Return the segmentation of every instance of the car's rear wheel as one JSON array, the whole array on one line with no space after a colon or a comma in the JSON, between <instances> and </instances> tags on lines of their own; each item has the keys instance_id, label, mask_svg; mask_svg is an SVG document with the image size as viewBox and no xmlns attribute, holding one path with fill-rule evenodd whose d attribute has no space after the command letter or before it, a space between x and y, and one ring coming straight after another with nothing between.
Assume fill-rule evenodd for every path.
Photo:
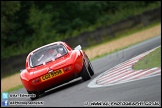
<instances>
[{"instance_id":1,"label":"car's rear wheel","mask_svg":"<svg viewBox=\"0 0 162 108\"><path fill-rule=\"evenodd\" d=\"M88 68L89 72L91 76L94 75L94 71L91 63L87 55L85 54L86 57L89 65Z\"/></svg>"},{"instance_id":2,"label":"car's rear wheel","mask_svg":"<svg viewBox=\"0 0 162 108\"><path fill-rule=\"evenodd\" d=\"M30 96L31 100L35 100L35 99L39 98L39 93L36 91L28 91L27 89L28 94L34 94L35 96L36 97L31 97Z\"/></svg>"},{"instance_id":3,"label":"car's rear wheel","mask_svg":"<svg viewBox=\"0 0 162 108\"><path fill-rule=\"evenodd\" d=\"M94 75L94 71L91 63L88 57L87 57L89 65L88 68L89 72L91 76Z\"/></svg>"},{"instance_id":4,"label":"car's rear wheel","mask_svg":"<svg viewBox=\"0 0 162 108\"><path fill-rule=\"evenodd\" d=\"M87 67L85 64L85 63L84 61L82 71L82 75L81 75L83 80L85 81L91 79L91 76Z\"/></svg>"}]
</instances>

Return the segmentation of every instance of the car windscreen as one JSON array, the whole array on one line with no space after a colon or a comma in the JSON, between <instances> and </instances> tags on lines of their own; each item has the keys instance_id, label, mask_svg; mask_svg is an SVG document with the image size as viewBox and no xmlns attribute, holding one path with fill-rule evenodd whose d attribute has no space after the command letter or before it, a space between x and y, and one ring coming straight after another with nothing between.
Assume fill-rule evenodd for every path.
<instances>
[{"instance_id":1,"label":"car windscreen","mask_svg":"<svg viewBox=\"0 0 162 108\"><path fill-rule=\"evenodd\" d=\"M47 46L40 49L33 53L30 57L30 67L33 67L38 66L44 64L46 64L48 62L53 61L58 58L64 56L66 53L67 55L67 50L64 46L60 44L58 45L59 44L55 44L53 45Z\"/></svg>"}]
</instances>

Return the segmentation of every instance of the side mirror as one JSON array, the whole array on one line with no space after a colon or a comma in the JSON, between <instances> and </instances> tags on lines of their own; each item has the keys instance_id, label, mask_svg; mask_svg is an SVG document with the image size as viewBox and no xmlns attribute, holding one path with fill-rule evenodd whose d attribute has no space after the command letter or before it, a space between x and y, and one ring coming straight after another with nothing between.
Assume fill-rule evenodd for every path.
<instances>
[{"instance_id":1,"label":"side mirror","mask_svg":"<svg viewBox=\"0 0 162 108\"><path fill-rule=\"evenodd\" d=\"M81 45L79 45L75 47L74 50L81 50Z\"/></svg>"}]
</instances>

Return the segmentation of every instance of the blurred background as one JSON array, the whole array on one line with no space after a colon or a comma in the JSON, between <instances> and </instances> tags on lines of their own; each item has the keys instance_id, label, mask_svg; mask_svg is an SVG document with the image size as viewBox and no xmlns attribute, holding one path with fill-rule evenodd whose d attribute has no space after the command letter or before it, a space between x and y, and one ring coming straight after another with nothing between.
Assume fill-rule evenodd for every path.
<instances>
[{"instance_id":1,"label":"blurred background","mask_svg":"<svg viewBox=\"0 0 162 108\"><path fill-rule=\"evenodd\" d=\"M154 23L161 22L161 1L98 1L38 1L1 1L1 73L1 77L5 77L6 73L11 74L19 71L20 69L25 68L25 60L28 53L36 48L49 43L57 41L63 41L67 42L73 49L76 45L80 44L84 49L89 47L100 43L106 40L110 40L116 37L122 33L126 33L131 29L140 29Z\"/></svg>"}]
</instances>

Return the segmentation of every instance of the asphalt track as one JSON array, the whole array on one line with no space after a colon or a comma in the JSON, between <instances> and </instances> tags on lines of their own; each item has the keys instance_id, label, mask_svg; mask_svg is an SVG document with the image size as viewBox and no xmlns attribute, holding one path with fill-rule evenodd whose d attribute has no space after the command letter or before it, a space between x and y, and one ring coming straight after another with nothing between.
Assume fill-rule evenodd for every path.
<instances>
[{"instance_id":1,"label":"asphalt track","mask_svg":"<svg viewBox=\"0 0 162 108\"><path fill-rule=\"evenodd\" d=\"M105 106L108 107L112 107L112 105L117 106L119 107L120 105L132 102L137 105L143 104L144 105L155 105L160 104L161 107L161 75L156 76L140 80L129 82L111 86L104 87L90 88L86 86L95 78L107 70L112 68L117 65L140 54L152 49L161 45L161 36L156 36L158 37L153 38L132 46L125 49L112 54L93 61L92 62L92 63L95 73L90 80L84 82L81 78L76 79L68 83L62 85L58 87L52 89L48 91L39 98L33 101L37 102L41 101L45 104L43 105L8 105L11 107L20 107L24 106L26 107L30 106L35 107L88 107L86 106L95 107ZM30 98L8 98L9 102L12 101L26 101L31 102ZM26 90L24 88L17 91L11 93L13 94L27 94Z\"/></svg>"}]
</instances>

